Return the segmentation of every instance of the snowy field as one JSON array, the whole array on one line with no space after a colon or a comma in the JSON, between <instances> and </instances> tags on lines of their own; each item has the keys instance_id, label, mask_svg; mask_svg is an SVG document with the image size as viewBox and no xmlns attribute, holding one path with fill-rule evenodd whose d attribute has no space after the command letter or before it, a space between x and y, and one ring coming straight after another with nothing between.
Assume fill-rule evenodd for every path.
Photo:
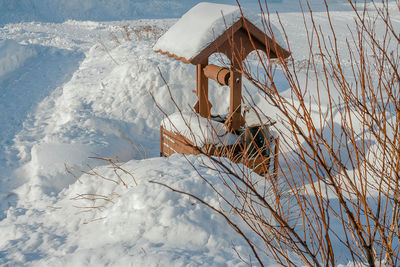
<instances>
[{"instance_id":1,"label":"snowy field","mask_svg":"<svg viewBox=\"0 0 400 267\"><path fill-rule=\"evenodd\" d=\"M81 1L16 1L0 0L0 266L246 266L237 255L237 251L244 255L251 254L245 241L226 225L224 219L192 199L172 192L148 181L159 181L192 193L216 205L220 201L187 161L198 167L201 173L224 191L213 171L201 167L201 157L175 155L169 158L159 158L159 126L163 116L154 103L151 93L168 114L175 111L160 73L165 77L176 101L183 107L195 104L195 68L154 52L152 47L156 40L185 12L199 1L128 1L124 0L104 1L86 0L81 6ZM279 11L282 22L290 39L293 56L298 63L307 58L307 46L302 17L296 1L282 0L271 3L272 11ZM337 30L345 35L348 26L353 20L353 13L340 1L331 1L331 14ZM210 90L210 99L215 113L225 113L229 107L228 90L212 90L218 85L212 84ZM127 184L117 183L114 171L106 162L89 158L98 155L126 162L121 166L134 176L124 174L120 177ZM327 18L319 1L311 1L318 23L327 27ZM395 28L400 29L400 16L395 2L390 2ZM93 204L80 194L100 196L94 208L86 208ZM288 85L277 73L277 81L283 94L288 91ZM112 181L79 172L91 169ZM244 6L256 13L257 7L256 1L248 1ZM344 252L339 262L345 265L352 260ZM139 149L128 142L124 136L139 145ZM256 104L265 105L260 98L255 97ZM272 21L277 23L277 17L273 14ZM344 41L338 45L346 46Z\"/></svg>"}]
</instances>

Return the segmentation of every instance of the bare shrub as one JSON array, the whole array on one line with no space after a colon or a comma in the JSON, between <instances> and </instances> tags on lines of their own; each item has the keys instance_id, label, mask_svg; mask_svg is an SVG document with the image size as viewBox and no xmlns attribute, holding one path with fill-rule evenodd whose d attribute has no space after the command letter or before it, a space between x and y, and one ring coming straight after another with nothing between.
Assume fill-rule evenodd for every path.
<instances>
[{"instance_id":1,"label":"bare shrub","mask_svg":"<svg viewBox=\"0 0 400 267\"><path fill-rule=\"evenodd\" d=\"M152 41L156 41L165 31L166 30L156 25L138 25L131 28L136 40L141 41L147 41L151 40Z\"/></svg>"},{"instance_id":2,"label":"bare shrub","mask_svg":"<svg viewBox=\"0 0 400 267\"><path fill-rule=\"evenodd\" d=\"M326 13L329 23L329 32L322 31L311 11L303 13L309 48L309 59L298 64L293 57L289 61L277 60L272 65L270 59L257 54L264 73L255 76L248 65L239 70L259 91L267 102L278 115L279 120L273 128L280 134L280 149L277 173L267 173L262 177L254 175L249 169L226 160L230 152L227 147L222 155L213 156L198 147L194 147L199 153L208 157L207 167L218 171L221 181L232 192L230 196L222 194L203 177L219 196L225 208L217 207L191 194L163 185L177 192L189 195L198 200L223 216L232 227L247 241L260 265L264 265L263 253L285 267L305 264L309 266L336 266L341 257L340 253L344 250L352 262L361 264L399 266L400 208L400 79L399 34L392 24L387 2L373 4L374 12L368 11L367 5L356 6L349 0L355 16L354 28L349 28L352 38L346 41L346 50L338 46L339 33L335 31L326 1ZM290 86L290 97L283 97L273 80L275 68L282 70ZM247 106L253 106L253 111L262 124L267 116L262 107L256 107L250 98ZM273 37L268 14L264 14L265 30ZM318 113L313 112L309 100L312 91ZM377 21L383 25L384 30L376 31ZM311 86L309 82L302 83L301 79L316 81ZM290 38L283 29L287 43ZM346 67L345 61L351 62Z\"/></svg>"},{"instance_id":3,"label":"bare shrub","mask_svg":"<svg viewBox=\"0 0 400 267\"><path fill-rule=\"evenodd\" d=\"M116 44L116 45L120 45L121 43L119 39L115 33L111 32L109 34L110 40L114 41Z\"/></svg>"},{"instance_id":4,"label":"bare shrub","mask_svg":"<svg viewBox=\"0 0 400 267\"><path fill-rule=\"evenodd\" d=\"M112 175L104 175L98 168L88 164L86 166L86 170L76 168L64 163L66 172L75 178L79 184L84 184L88 179L93 181L90 182L102 180L115 186L108 189L102 188L101 192L105 192L107 193L88 192L78 193L70 199L76 203L73 206L79 210L79 213L92 213L92 215L97 215L102 213L106 208L115 203L115 199L119 198L121 195L111 188L118 188L121 186L125 189L129 189L130 187L138 185L136 178L131 172L122 167L123 163L117 156L116 158L104 157L96 154L96 155L88 158L93 160L98 161L96 165L99 165L99 162L103 164L108 166L108 168L112 170ZM142 145L138 145L132 140L120 133L121 137L136 149L140 156L144 159L149 157L149 153ZM106 218L102 216L96 218L84 221L85 224Z\"/></svg>"},{"instance_id":5,"label":"bare shrub","mask_svg":"<svg viewBox=\"0 0 400 267\"><path fill-rule=\"evenodd\" d=\"M123 36L126 41L131 41L131 33L128 25L125 25L121 28L123 28L122 33Z\"/></svg>"}]
</instances>

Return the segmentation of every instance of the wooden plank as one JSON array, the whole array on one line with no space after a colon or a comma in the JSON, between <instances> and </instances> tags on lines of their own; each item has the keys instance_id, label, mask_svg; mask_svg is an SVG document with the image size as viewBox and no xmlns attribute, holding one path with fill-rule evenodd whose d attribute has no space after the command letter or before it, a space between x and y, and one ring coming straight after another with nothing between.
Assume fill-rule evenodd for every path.
<instances>
[{"instance_id":1,"label":"wooden plank","mask_svg":"<svg viewBox=\"0 0 400 267\"><path fill-rule=\"evenodd\" d=\"M201 63L202 64L197 64L196 67L197 86L198 106L198 110L196 110L202 117L209 118L211 114L210 112L211 108L211 103L209 102L208 95L208 79L205 75L203 70L208 64L208 59Z\"/></svg>"},{"instance_id":2,"label":"wooden plank","mask_svg":"<svg viewBox=\"0 0 400 267\"><path fill-rule=\"evenodd\" d=\"M185 63L187 64L192 62L189 61L191 60L185 59L187 58L177 56L174 54L168 53L170 52L160 50L156 50L155 52L165 55L166 55L171 58L178 59L176 60L180 60Z\"/></svg>"},{"instance_id":3,"label":"wooden plank","mask_svg":"<svg viewBox=\"0 0 400 267\"><path fill-rule=\"evenodd\" d=\"M230 59L234 58L244 60L248 54L255 49L259 49L263 51L271 58L275 58L279 56L283 58L290 56L290 52L283 48L270 37L245 18L242 18L235 23L213 42L202 51L195 57L189 60L191 64L198 64L206 59L214 53L218 52L223 53ZM231 54L237 54L234 56Z\"/></svg>"},{"instance_id":4,"label":"wooden plank","mask_svg":"<svg viewBox=\"0 0 400 267\"><path fill-rule=\"evenodd\" d=\"M242 144L227 146L222 146L218 147L213 144L206 145L203 149L205 151L210 155L229 158L232 162L241 163L249 168L254 169L252 170L261 176L270 171L271 160L273 159L272 177L275 181L277 178L278 163L279 143L279 138L273 138L273 142L275 143L275 148L269 157L260 155L256 157L250 158L243 152L247 148ZM168 157L175 153L186 154L192 154L196 155L201 153L196 148L193 143L185 137L177 133L171 132L163 128L162 129L162 150L164 156Z\"/></svg>"},{"instance_id":5,"label":"wooden plank","mask_svg":"<svg viewBox=\"0 0 400 267\"><path fill-rule=\"evenodd\" d=\"M164 155L167 157L171 155L172 153L170 147L170 141L165 135L165 131L162 133L164 134L163 139L163 145Z\"/></svg>"},{"instance_id":6,"label":"wooden plank","mask_svg":"<svg viewBox=\"0 0 400 267\"><path fill-rule=\"evenodd\" d=\"M276 58L278 57L285 58L289 57L291 53L285 49L283 48L272 39L268 34L268 33L269 32L265 33L248 20L245 18L244 20L243 27L246 31L248 33L248 37L251 42L254 42L255 40L256 39L264 45L266 53L271 58Z\"/></svg>"},{"instance_id":7,"label":"wooden plank","mask_svg":"<svg viewBox=\"0 0 400 267\"><path fill-rule=\"evenodd\" d=\"M177 133L171 132L167 130L163 130L165 142L169 147L170 150L173 150L174 153L189 154L199 154L199 152L196 148L192 142L185 137Z\"/></svg>"},{"instance_id":8,"label":"wooden plank","mask_svg":"<svg viewBox=\"0 0 400 267\"><path fill-rule=\"evenodd\" d=\"M164 148L163 150L164 146L163 133L163 128L164 127L160 126L160 157L163 157L164 155Z\"/></svg>"}]
</instances>

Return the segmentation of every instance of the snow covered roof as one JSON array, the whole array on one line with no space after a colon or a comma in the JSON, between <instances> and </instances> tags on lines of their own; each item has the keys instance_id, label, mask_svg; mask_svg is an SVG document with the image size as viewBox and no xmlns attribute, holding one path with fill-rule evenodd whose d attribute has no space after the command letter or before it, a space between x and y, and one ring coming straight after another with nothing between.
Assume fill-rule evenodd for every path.
<instances>
[{"instance_id":1,"label":"snow covered roof","mask_svg":"<svg viewBox=\"0 0 400 267\"><path fill-rule=\"evenodd\" d=\"M201 2L195 6L186 13L157 41L153 48L154 51L176 58L188 63L198 64L196 57L207 48L231 27L237 30L245 26L242 24L234 28L233 26L242 20L242 15L240 10L237 6L211 3L205 2ZM264 46L266 42L265 33L259 29L263 27L256 27L255 25L260 26L261 20L256 16L246 13L245 17L248 24L259 33L256 37ZM288 55L290 54L281 47L285 47L284 42L280 41L280 32L273 26L272 30L274 34L274 39L283 55Z\"/></svg>"}]
</instances>

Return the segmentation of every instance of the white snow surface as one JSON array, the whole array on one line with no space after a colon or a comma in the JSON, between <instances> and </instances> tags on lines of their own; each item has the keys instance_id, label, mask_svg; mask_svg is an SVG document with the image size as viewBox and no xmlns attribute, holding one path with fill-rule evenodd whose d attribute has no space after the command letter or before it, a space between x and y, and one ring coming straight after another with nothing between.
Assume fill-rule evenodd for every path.
<instances>
[{"instance_id":1,"label":"white snow surface","mask_svg":"<svg viewBox=\"0 0 400 267\"><path fill-rule=\"evenodd\" d=\"M244 16L261 29L263 29L260 17L249 12L240 10L238 6L218 4L206 2L201 2L192 8L179 19L156 43L153 48L156 51L160 50L189 60L195 57L211 43L242 17L242 12L244 12ZM273 31L274 37L281 46L285 47L284 43L280 34L274 25L270 25Z\"/></svg>"},{"instance_id":2,"label":"white snow surface","mask_svg":"<svg viewBox=\"0 0 400 267\"><path fill-rule=\"evenodd\" d=\"M0 81L6 75L24 64L25 61L36 54L35 50L25 45L21 45L17 42L13 40L1 40L0 43Z\"/></svg>"},{"instance_id":3,"label":"white snow surface","mask_svg":"<svg viewBox=\"0 0 400 267\"><path fill-rule=\"evenodd\" d=\"M223 184L211 169L202 168L204 157L175 155L169 158L158 158L159 146L159 127L164 115L153 101L151 94L167 114L174 114L177 110L170 98L170 93L185 112L189 112L196 101L196 96L191 92L195 87L195 67L153 52L154 42L175 23L177 19L105 21L77 21L64 14L57 13L68 1L0 1L0 141L0 266L244 266L234 249L246 256L251 254L247 245L226 223L222 218L191 198L178 194L150 181L158 181L200 197L217 207L222 202L205 183L199 174L212 181L217 188L225 192ZM280 14L280 18L291 40L290 47L299 67L308 57L302 14L298 12ZM354 15L338 1L331 14L336 29L343 34L337 44L341 47L346 48L347 25L352 23ZM229 89L210 82L209 94L213 114L226 114L229 107ZM121 1L87 1L86 5L93 4L92 9L85 5L80 10L72 3L64 12L75 10L82 20L90 10L98 10L96 20L109 20L107 12L97 8L95 3L107 3L116 7ZM275 111L244 79L243 83L257 106L277 120ZM324 95L316 96L310 91L309 105L313 107L312 116L317 120L326 109L327 100ZM132 173L132 177L120 171L117 176L109 162L87 158L94 157L118 158L120 167ZM290 91L282 73L277 70L275 76L280 92L290 98ZM27 15L32 3L49 8L42 10L44 14L30 14L39 21L33 22ZM325 13L314 12L315 17L327 33L330 29ZM343 266L353 266L350 256L344 249L337 260ZM394 26L400 29L400 20L396 2L391 4ZM297 11L286 0L273 4L283 10ZM332 221L330 227L343 235L341 227ZM340 125L339 111L329 118ZM339 252L343 245L336 241L334 248ZM138 146L131 145L121 135L133 140ZM271 15L272 22L278 25L278 17ZM149 153L149 159L141 159L145 156L142 147ZM350 63L344 59L341 66L348 67ZM246 117L248 123L257 118ZM199 173L193 170L192 164L199 169ZM56 8L49 2L61 4ZM19 13L21 20L13 20ZM310 79L308 83L310 87L315 81Z\"/></svg>"},{"instance_id":4,"label":"white snow surface","mask_svg":"<svg viewBox=\"0 0 400 267\"><path fill-rule=\"evenodd\" d=\"M210 212L208 208L189 197L174 193L160 185L149 182L154 181L164 183L179 190L189 191L219 208L219 199L188 163L187 159L198 167L204 177L218 183L215 173L202 166L202 158L192 156L188 159L180 155L176 155L169 158L155 158L144 160L132 160L120 166L132 173L133 177L120 173L121 179L126 183L126 187L119 183L88 175L81 176L78 181L66 188L56 196L49 197L23 207L13 207L8 209L6 218L0 222L0 243L1 251L0 264L40 266L202 266L246 266L235 254L234 248L242 253L249 254L247 246L241 239L237 237L221 216ZM107 166L96 168L103 176L118 181L117 175ZM95 202L85 199L98 196ZM223 186L217 185L220 190Z\"/></svg>"}]
</instances>

